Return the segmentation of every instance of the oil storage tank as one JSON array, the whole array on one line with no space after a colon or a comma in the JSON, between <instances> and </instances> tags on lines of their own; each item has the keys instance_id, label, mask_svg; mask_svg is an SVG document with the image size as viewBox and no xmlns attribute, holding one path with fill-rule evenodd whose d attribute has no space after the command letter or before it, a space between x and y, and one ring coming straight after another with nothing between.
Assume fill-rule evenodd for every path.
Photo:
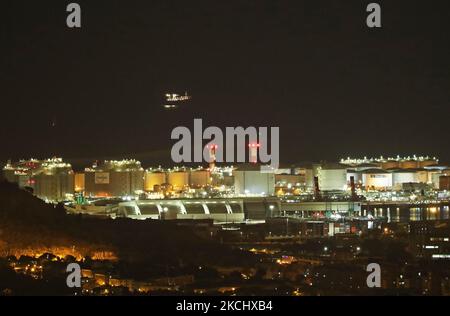
<instances>
[{"instance_id":1,"label":"oil storage tank","mask_svg":"<svg viewBox=\"0 0 450 316\"><path fill-rule=\"evenodd\" d=\"M400 162L400 167L404 169L411 169L418 168L419 166L419 162L416 160L404 160Z\"/></svg>"},{"instance_id":2,"label":"oil storage tank","mask_svg":"<svg viewBox=\"0 0 450 316\"><path fill-rule=\"evenodd\" d=\"M392 184L394 189L398 190L402 189L403 184L406 183L414 183L418 182L417 173L413 170L408 170L400 169L398 170L392 171Z\"/></svg>"},{"instance_id":3,"label":"oil storage tank","mask_svg":"<svg viewBox=\"0 0 450 316\"><path fill-rule=\"evenodd\" d=\"M326 163L321 165L318 169L319 186L321 190L326 191L341 191L346 189L347 183L347 167L341 164L337 163Z\"/></svg>"},{"instance_id":4,"label":"oil storage tank","mask_svg":"<svg viewBox=\"0 0 450 316\"><path fill-rule=\"evenodd\" d=\"M190 187L197 188L207 186L211 181L211 176L209 170L205 169L194 169L190 171L190 176L189 181Z\"/></svg>"},{"instance_id":5,"label":"oil storage tank","mask_svg":"<svg viewBox=\"0 0 450 316\"><path fill-rule=\"evenodd\" d=\"M274 173L270 172L261 172L260 165L254 164L243 164L233 171L235 192L238 195L252 195L273 196L275 187L275 177Z\"/></svg>"},{"instance_id":6,"label":"oil storage tank","mask_svg":"<svg viewBox=\"0 0 450 316\"><path fill-rule=\"evenodd\" d=\"M185 170L172 170L174 171L169 171L167 175L167 182L172 186L175 191L181 190L187 186L189 185L189 172Z\"/></svg>"},{"instance_id":7,"label":"oil storage tank","mask_svg":"<svg viewBox=\"0 0 450 316\"><path fill-rule=\"evenodd\" d=\"M395 169L400 167L400 162L397 160L388 160L383 162L382 163L382 169L386 170L389 169Z\"/></svg>"},{"instance_id":8,"label":"oil storage tank","mask_svg":"<svg viewBox=\"0 0 450 316\"><path fill-rule=\"evenodd\" d=\"M390 172L380 169L367 169L362 172L362 178L363 186L365 186L367 190L368 189L390 189L392 186L392 175Z\"/></svg>"},{"instance_id":9,"label":"oil storage tank","mask_svg":"<svg viewBox=\"0 0 450 316\"><path fill-rule=\"evenodd\" d=\"M154 191L156 187L159 187L167 182L166 179L166 173L162 170L147 170L145 176L145 190L148 191Z\"/></svg>"}]
</instances>

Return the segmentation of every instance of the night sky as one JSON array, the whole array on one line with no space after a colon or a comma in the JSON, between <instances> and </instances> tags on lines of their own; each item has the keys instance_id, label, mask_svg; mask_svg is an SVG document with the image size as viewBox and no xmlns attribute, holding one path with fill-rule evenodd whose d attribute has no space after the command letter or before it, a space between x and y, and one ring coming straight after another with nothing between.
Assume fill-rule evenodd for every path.
<instances>
[{"instance_id":1,"label":"night sky","mask_svg":"<svg viewBox=\"0 0 450 316\"><path fill-rule=\"evenodd\" d=\"M138 158L146 164L167 163L172 143L170 131L181 124L192 128L194 118L202 118L205 125L226 126L280 126L282 162L338 159L344 156L361 156L429 154L448 162L450 158L449 134L450 102L450 8L448 1L378 1L382 7L382 29L369 29L366 25L366 5L372 1L351 0L303 1L260 0L158 1L77 1L82 7L82 29L69 29L66 25L66 5L72 1L30 1L2 0L0 15L0 98L1 110L0 131L1 143L0 160L36 157L61 156L75 164L105 158ZM165 92L186 92L192 95L192 103L173 111L164 110L162 106Z\"/></svg>"}]
</instances>

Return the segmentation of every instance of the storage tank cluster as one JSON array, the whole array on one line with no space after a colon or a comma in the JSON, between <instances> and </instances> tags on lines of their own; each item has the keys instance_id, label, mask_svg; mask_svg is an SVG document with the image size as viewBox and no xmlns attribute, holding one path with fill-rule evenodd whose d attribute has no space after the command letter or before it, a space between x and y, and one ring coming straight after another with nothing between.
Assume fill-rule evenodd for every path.
<instances>
[{"instance_id":1,"label":"storage tank cluster","mask_svg":"<svg viewBox=\"0 0 450 316\"><path fill-rule=\"evenodd\" d=\"M182 168L168 169L150 169L145 172L145 191L158 191L163 186L170 186L171 189L175 191L180 191L186 188L201 188L210 184L211 178L210 170L201 168L195 169Z\"/></svg>"},{"instance_id":2,"label":"storage tank cluster","mask_svg":"<svg viewBox=\"0 0 450 316\"><path fill-rule=\"evenodd\" d=\"M372 189L381 190L388 189L401 190L407 184L412 184L417 183L430 185L435 188L439 187L438 177L442 173L442 169L438 164L439 160L434 157L422 156L418 157L414 155L406 157L386 158L382 156L379 158L373 158L353 159L349 158L345 159L341 159L341 163L348 165L347 181L350 176L354 176L356 181L367 189Z\"/></svg>"},{"instance_id":3,"label":"storage tank cluster","mask_svg":"<svg viewBox=\"0 0 450 316\"><path fill-rule=\"evenodd\" d=\"M355 180L360 174L360 184L367 189L384 190L388 190L392 189L397 190L402 190L405 184L418 183L433 185L429 172L423 168L401 169L390 169L386 170L384 169L374 168L372 169L366 169L360 172L352 171L355 176Z\"/></svg>"},{"instance_id":4,"label":"storage tank cluster","mask_svg":"<svg viewBox=\"0 0 450 316\"><path fill-rule=\"evenodd\" d=\"M50 159L42 160L33 159L23 160L13 163L10 160L3 169L3 175L6 180L13 183L17 183L19 187L23 188L28 187L32 189L34 194L40 198L49 201L57 202L66 200L72 196L74 192L74 173L70 164L65 162L60 158L55 157Z\"/></svg>"},{"instance_id":5,"label":"storage tank cluster","mask_svg":"<svg viewBox=\"0 0 450 316\"><path fill-rule=\"evenodd\" d=\"M152 171L147 170L145 174L145 188L144 186L145 191L159 191L160 187L164 184L167 183L166 177L166 173L159 169L157 170L150 170Z\"/></svg>"},{"instance_id":6,"label":"storage tank cluster","mask_svg":"<svg viewBox=\"0 0 450 316\"><path fill-rule=\"evenodd\" d=\"M365 164L374 164L374 167L386 170L389 169L395 169L399 168L403 169L422 168L429 166L436 165L440 162L436 157L423 156L419 156L413 155L414 156L400 157L401 156L394 157L390 157L386 158L382 156L378 158L366 158L368 157L354 159L349 157L345 159L341 159L340 162L347 165L354 167L354 168Z\"/></svg>"},{"instance_id":7,"label":"storage tank cluster","mask_svg":"<svg viewBox=\"0 0 450 316\"><path fill-rule=\"evenodd\" d=\"M280 168L271 173L261 172L259 164L241 164L238 168L228 167L217 181L218 167L212 175L209 169L199 168L175 168L171 169L151 168L144 171L139 160L106 161L101 164L96 163L82 172L74 174L70 165L65 163L59 158L43 161L33 159L16 163L9 162L3 169L4 176L8 181L17 182L21 186L31 186L37 195L57 200L63 200L67 194L82 193L87 196L108 197L130 196L146 192L179 191L204 188L211 185L218 187L224 185L235 189L236 195L274 195L276 187L290 188L304 186L313 190L316 178L320 191L346 191L352 177L358 186L368 189L381 190L402 190L406 185L419 183L429 185L436 189L440 187L441 177L450 175L450 171L447 166L438 165L438 158L414 157L396 158L344 159L339 163L319 163L293 167ZM52 189L56 185L57 191Z\"/></svg>"}]
</instances>

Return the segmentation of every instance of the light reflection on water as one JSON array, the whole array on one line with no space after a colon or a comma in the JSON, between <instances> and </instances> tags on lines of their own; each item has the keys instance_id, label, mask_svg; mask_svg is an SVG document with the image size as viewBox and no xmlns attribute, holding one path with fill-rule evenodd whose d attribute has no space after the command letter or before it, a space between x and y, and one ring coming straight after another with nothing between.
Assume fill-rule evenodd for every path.
<instances>
[{"instance_id":1,"label":"light reflection on water","mask_svg":"<svg viewBox=\"0 0 450 316\"><path fill-rule=\"evenodd\" d=\"M386 218L388 222L406 222L410 221L433 220L438 220L449 219L449 206L431 206L427 207L393 208L379 208L376 213L378 216L382 216Z\"/></svg>"}]
</instances>

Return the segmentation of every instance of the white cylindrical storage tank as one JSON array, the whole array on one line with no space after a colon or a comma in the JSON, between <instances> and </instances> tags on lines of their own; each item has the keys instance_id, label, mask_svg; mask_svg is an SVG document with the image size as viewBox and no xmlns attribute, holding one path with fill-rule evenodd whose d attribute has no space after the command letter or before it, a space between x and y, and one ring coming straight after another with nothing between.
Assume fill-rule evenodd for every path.
<instances>
[{"instance_id":1,"label":"white cylindrical storage tank","mask_svg":"<svg viewBox=\"0 0 450 316\"><path fill-rule=\"evenodd\" d=\"M401 189L403 184L406 183L413 183L418 182L417 179L417 173L413 171L407 171L397 170L392 173L392 182L393 186L397 189Z\"/></svg>"},{"instance_id":2,"label":"white cylindrical storage tank","mask_svg":"<svg viewBox=\"0 0 450 316\"><path fill-rule=\"evenodd\" d=\"M243 164L234 170L233 169L234 183L234 187L236 195L254 195L273 196L275 192L275 174L272 172L261 172L261 165L257 164Z\"/></svg>"},{"instance_id":3,"label":"white cylindrical storage tank","mask_svg":"<svg viewBox=\"0 0 450 316\"><path fill-rule=\"evenodd\" d=\"M417 182L422 183L427 183L428 181L428 172L425 170L417 170L416 172L416 176Z\"/></svg>"},{"instance_id":4,"label":"white cylindrical storage tank","mask_svg":"<svg viewBox=\"0 0 450 316\"><path fill-rule=\"evenodd\" d=\"M443 173L435 172L437 173L432 173L431 175L431 179L432 187L436 189L439 189L439 182L440 176L444 175Z\"/></svg>"},{"instance_id":5,"label":"white cylindrical storage tank","mask_svg":"<svg viewBox=\"0 0 450 316\"><path fill-rule=\"evenodd\" d=\"M347 172L346 167L342 166L338 164L324 164L318 169L319 185L320 190L325 191L345 190L347 186Z\"/></svg>"},{"instance_id":6,"label":"white cylindrical storage tank","mask_svg":"<svg viewBox=\"0 0 450 316\"><path fill-rule=\"evenodd\" d=\"M368 189L387 189L392 187L392 174L386 171L379 169L368 169L363 172L362 177L362 181L364 186Z\"/></svg>"},{"instance_id":7,"label":"white cylindrical storage tank","mask_svg":"<svg viewBox=\"0 0 450 316\"><path fill-rule=\"evenodd\" d=\"M311 168L307 169L305 169L305 179L306 187L311 188L313 188L314 184L314 170Z\"/></svg>"}]
</instances>

